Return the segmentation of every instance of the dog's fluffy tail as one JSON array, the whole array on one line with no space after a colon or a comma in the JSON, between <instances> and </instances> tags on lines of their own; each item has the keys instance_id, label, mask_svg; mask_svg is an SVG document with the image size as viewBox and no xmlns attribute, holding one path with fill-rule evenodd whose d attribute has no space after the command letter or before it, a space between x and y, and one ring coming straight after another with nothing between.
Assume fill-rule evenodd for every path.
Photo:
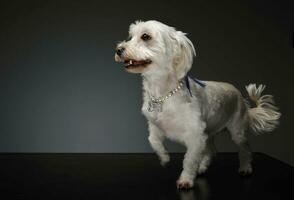
<instances>
[{"instance_id":1,"label":"dog's fluffy tail","mask_svg":"<svg viewBox=\"0 0 294 200\"><path fill-rule=\"evenodd\" d=\"M261 96L261 94L265 88L265 85L259 85L257 88L256 84L249 84L246 88L247 91L251 100L256 104L256 107L248 109L249 115L249 125L252 130L257 134L267 132L273 131L277 126L279 123L279 119L281 115L281 114L278 110L278 109L275 105L272 95L265 95Z\"/></svg>"}]
</instances>

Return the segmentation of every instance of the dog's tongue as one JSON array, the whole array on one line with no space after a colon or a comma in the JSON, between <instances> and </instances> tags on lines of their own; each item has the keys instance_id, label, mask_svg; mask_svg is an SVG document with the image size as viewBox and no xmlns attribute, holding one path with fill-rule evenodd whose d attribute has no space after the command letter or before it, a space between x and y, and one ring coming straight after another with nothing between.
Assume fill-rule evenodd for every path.
<instances>
[{"instance_id":1,"label":"dog's tongue","mask_svg":"<svg viewBox=\"0 0 294 200\"><path fill-rule=\"evenodd\" d=\"M133 60L132 63L133 61L133 65L139 65L147 63L144 61L139 61Z\"/></svg>"},{"instance_id":2,"label":"dog's tongue","mask_svg":"<svg viewBox=\"0 0 294 200\"><path fill-rule=\"evenodd\" d=\"M129 61L125 61L125 65L127 66L134 65L141 65L146 64L146 61L142 60L141 61L133 60L127 60Z\"/></svg>"}]
</instances>

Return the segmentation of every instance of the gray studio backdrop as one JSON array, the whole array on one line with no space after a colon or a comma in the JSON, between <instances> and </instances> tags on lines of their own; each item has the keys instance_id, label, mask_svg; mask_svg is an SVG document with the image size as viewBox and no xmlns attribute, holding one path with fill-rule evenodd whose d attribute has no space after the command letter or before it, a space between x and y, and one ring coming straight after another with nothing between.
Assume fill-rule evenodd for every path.
<instances>
[{"instance_id":1,"label":"gray studio backdrop","mask_svg":"<svg viewBox=\"0 0 294 200\"><path fill-rule=\"evenodd\" d=\"M141 76L125 73L123 68L113 60L115 46L118 41L126 38L129 24L138 19L156 19L188 33L188 37L194 42L198 55L193 65L192 74L200 79L231 82L245 94L244 86L249 83L263 83L267 85L266 93L274 94L277 103L283 114L280 127L271 134L250 137L253 150L266 153L294 165L293 130L293 73L289 72L293 65L292 26L290 6L276 4L271 1L222 1L145 1L140 2L128 0L122 1L68 1L46 0L44 1L1 1L0 8L0 152L151 152L147 139L148 133L145 118L140 114L141 101ZM219 151L236 151L236 147L231 143L229 135L217 136L216 144ZM182 146L167 142L168 149L174 152L184 151Z\"/></svg>"}]
</instances>

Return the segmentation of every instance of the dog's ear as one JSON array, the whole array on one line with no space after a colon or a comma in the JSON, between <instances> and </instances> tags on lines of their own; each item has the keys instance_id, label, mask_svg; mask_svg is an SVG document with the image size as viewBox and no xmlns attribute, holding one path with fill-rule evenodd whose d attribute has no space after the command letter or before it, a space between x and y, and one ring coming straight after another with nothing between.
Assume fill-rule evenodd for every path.
<instances>
[{"instance_id":1,"label":"dog's ear","mask_svg":"<svg viewBox=\"0 0 294 200\"><path fill-rule=\"evenodd\" d=\"M174 49L173 66L175 71L177 75L178 80L182 79L192 67L193 59L193 57L197 55L196 54L195 49L192 42L187 38L186 34L180 31L173 31L171 35L171 37L174 43Z\"/></svg>"}]
</instances>

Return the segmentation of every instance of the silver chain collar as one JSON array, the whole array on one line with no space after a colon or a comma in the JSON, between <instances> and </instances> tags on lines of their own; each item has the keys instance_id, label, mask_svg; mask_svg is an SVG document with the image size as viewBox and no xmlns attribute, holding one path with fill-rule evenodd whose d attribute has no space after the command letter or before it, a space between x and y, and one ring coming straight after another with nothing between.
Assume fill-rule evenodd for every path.
<instances>
[{"instance_id":1,"label":"silver chain collar","mask_svg":"<svg viewBox=\"0 0 294 200\"><path fill-rule=\"evenodd\" d=\"M172 90L165 96L160 97L158 98L153 97L155 96L149 95L150 97L150 99L148 103L148 108L146 109L150 112L156 111L158 112L162 112L162 106L164 102L176 93L181 89L182 89L184 84L181 81L176 88Z\"/></svg>"}]
</instances>

